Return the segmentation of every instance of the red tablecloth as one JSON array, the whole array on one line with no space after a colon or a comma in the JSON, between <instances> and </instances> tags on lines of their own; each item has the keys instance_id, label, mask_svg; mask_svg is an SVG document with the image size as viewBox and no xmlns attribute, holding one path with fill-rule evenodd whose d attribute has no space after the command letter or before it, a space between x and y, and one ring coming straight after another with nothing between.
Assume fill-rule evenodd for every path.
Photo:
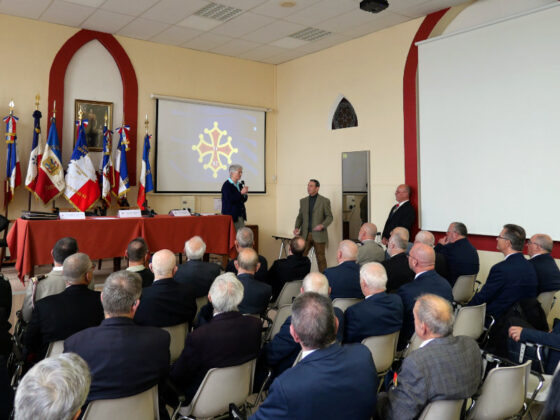
<instances>
[{"instance_id":1,"label":"red tablecloth","mask_svg":"<svg viewBox=\"0 0 560 420\"><path fill-rule=\"evenodd\" d=\"M128 243L133 239L140 236L145 239L151 252L166 248L178 253L183 251L185 241L196 235L201 236L206 243L206 253L235 255L235 230L231 216L223 216L177 217L163 215L152 218L88 218L84 220L51 220L31 221L18 219L9 231L7 240L12 258L16 258L16 267L20 279L30 273L34 266L52 263L51 250L58 239L68 236L76 238L80 251L89 255L92 260L106 258L124 256Z\"/></svg>"}]
</instances>

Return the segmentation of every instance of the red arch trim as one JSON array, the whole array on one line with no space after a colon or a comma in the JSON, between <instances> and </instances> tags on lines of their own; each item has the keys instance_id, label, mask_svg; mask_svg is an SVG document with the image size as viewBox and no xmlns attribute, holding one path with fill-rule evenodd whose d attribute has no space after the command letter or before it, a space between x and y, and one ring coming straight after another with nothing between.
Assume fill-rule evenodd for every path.
<instances>
[{"instance_id":1,"label":"red arch trim","mask_svg":"<svg viewBox=\"0 0 560 420\"><path fill-rule=\"evenodd\" d=\"M48 116L52 115L54 101L56 101L57 119L57 129L60 139L62 139L64 100L64 81L68 65L75 53L84 45L93 40L98 40L110 53L118 66L121 76L123 87L123 109L127 124L130 126L129 138L130 142L127 160L128 172L131 186L136 185L136 167L137 133L138 83L133 66L126 52L113 35L106 33L88 30L81 30L70 38L66 42L60 49L54 59L49 76L49 85Z\"/></svg>"}]
</instances>

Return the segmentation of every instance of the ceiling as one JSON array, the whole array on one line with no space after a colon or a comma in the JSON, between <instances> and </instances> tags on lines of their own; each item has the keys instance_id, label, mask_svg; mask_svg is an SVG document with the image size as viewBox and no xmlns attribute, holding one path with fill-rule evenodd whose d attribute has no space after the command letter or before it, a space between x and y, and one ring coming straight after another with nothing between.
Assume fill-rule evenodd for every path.
<instances>
[{"instance_id":1,"label":"ceiling","mask_svg":"<svg viewBox=\"0 0 560 420\"><path fill-rule=\"evenodd\" d=\"M217 0L213 1L203 0L0 0L0 13L22 17L79 28L94 30L133 38L267 63L278 64L303 56L448 7L463 3L467 0L389 0L389 7L376 15L359 9L360 0Z\"/></svg>"}]
</instances>

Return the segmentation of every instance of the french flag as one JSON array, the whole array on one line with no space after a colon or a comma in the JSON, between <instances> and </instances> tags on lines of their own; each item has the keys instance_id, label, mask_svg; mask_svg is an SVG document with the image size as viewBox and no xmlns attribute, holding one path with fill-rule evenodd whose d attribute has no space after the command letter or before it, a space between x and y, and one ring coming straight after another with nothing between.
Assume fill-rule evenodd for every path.
<instances>
[{"instance_id":1,"label":"french flag","mask_svg":"<svg viewBox=\"0 0 560 420\"><path fill-rule=\"evenodd\" d=\"M144 141L143 155L141 172L140 179L140 185L138 191L137 203L141 210L145 210L144 204L146 203L146 193L153 191L153 183L151 169L149 161L150 141L150 135L146 134Z\"/></svg>"},{"instance_id":2,"label":"french flag","mask_svg":"<svg viewBox=\"0 0 560 420\"><path fill-rule=\"evenodd\" d=\"M5 198L4 203L6 209L8 205L13 199L15 190L21 183L21 172L19 158L17 152L17 140L16 127L18 118L10 114L2 120L6 123L6 141L7 145L6 164Z\"/></svg>"},{"instance_id":3,"label":"french flag","mask_svg":"<svg viewBox=\"0 0 560 420\"><path fill-rule=\"evenodd\" d=\"M60 195L65 190L65 184L64 173L61 161L61 153L55 118L52 117L46 145L43 154L39 163L37 179L35 187L35 194L46 204Z\"/></svg>"},{"instance_id":4,"label":"french flag","mask_svg":"<svg viewBox=\"0 0 560 420\"><path fill-rule=\"evenodd\" d=\"M125 196L130 187L127 165L126 153L129 149L128 146L129 142L128 137L128 131L130 130L130 126L124 125L116 129L119 134L119 141L114 160L115 174L115 185L113 188L112 192L115 196L120 197Z\"/></svg>"}]
</instances>

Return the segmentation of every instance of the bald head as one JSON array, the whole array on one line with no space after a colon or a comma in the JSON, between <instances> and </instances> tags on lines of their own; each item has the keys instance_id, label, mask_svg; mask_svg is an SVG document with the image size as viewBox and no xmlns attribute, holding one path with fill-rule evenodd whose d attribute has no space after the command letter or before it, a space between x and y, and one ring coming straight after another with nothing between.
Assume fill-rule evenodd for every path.
<instances>
[{"instance_id":1,"label":"bald head","mask_svg":"<svg viewBox=\"0 0 560 420\"><path fill-rule=\"evenodd\" d=\"M372 262L363 265L360 270L360 285L364 296L367 296L385 291L388 278L384 267L380 264L376 262Z\"/></svg>"},{"instance_id":2,"label":"bald head","mask_svg":"<svg viewBox=\"0 0 560 420\"><path fill-rule=\"evenodd\" d=\"M84 253L76 253L69 256L64 260L63 267L63 275L67 283L72 284L88 284L91 280L91 274L88 274L93 271L93 265L88 255Z\"/></svg>"},{"instance_id":3,"label":"bald head","mask_svg":"<svg viewBox=\"0 0 560 420\"><path fill-rule=\"evenodd\" d=\"M357 261L358 249L357 244L352 241L348 240L344 240L340 242L337 252L337 259L339 263L347 261Z\"/></svg>"},{"instance_id":4,"label":"bald head","mask_svg":"<svg viewBox=\"0 0 560 420\"><path fill-rule=\"evenodd\" d=\"M433 270L435 265L435 252L433 248L427 245L420 243L415 243L410 252L409 265L412 271L418 273L429 270Z\"/></svg>"},{"instance_id":5,"label":"bald head","mask_svg":"<svg viewBox=\"0 0 560 420\"><path fill-rule=\"evenodd\" d=\"M374 240L377 234L377 228L375 224L371 223L364 223L361 227L358 235L358 239L362 242L366 240Z\"/></svg>"},{"instance_id":6,"label":"bald head","mask_svg":"<svg viewBox=\"0 0 560 420\"><path fill-rule=\"evenodd\" d=\"M528 246L528 252L530 256L542 254L551 252L553 248L553 240L549 235L545 234L534 234L530 239Z\"/></svg>"},{"instance_id":7,"label":"bald head","mask_svg":"<svg viewBox=\"0 0 560 420\"><path fill-rule=\"evenodd\" d=\"M260 266L257 253L254 249L250 248L242 248L239 252L235 265L240 275L245 273L254 275Z\"/></svg>"},{"instance_id":8,"label":"bald head","mask_svg":"<svg viewBox=\"0 0 560 420\"><path fill-rule=\"evenodd\" d=\"M176 270L176 262L175 255L171 250L164 249L157 252L153 255L151 264L150 265L151 270L153 271L155 280L173 277Z\"/></svg>"},{"instance_id":9,"label":"bald head","mask_svg":"<svg viewBox=\"0 0 560 420\"><path fill-rule=\"evenodd\" d=\"M297 256L302 256L305 249L305 240L300 236L295 236L295 237L291 239L289 247L290 253Z\"/></svg>"},{"instance_id":10,"label":"bald head","mask_svg":"<svg viewBox=\"0 0 560 420\"><path fill-rule=\"evenodd\" d=\"M435 243L435 238L434 236L431 232L423 230L419 232L418 232L415 237L415 243L422 243L427 245L431 247L434 247Z\"/></svg>"},{"instance_id":11,"label":"bald head","mask_svg":"<svg viewBox=\"0 0 560 420\"><path fill-rule=\"evenodd\" d=\"M324 274L317 272L312 272L307 274L303 280L302 284L301 293L310 292L314 292L324 296L328 297L330 293L328 280Z\"/></svg>"},{"instance_id":12,"label":"bald head","mask_svg":"<svg viewBox=\"0 0 560 420\"><path fill-rule=\"evenodd\" d=\"M401 237L402 239L408 243L410 239L410 235L409 230L403 227L395 227L391 232L391 236L393 235L397 235Z\"/></svg>"}]
</instances>

